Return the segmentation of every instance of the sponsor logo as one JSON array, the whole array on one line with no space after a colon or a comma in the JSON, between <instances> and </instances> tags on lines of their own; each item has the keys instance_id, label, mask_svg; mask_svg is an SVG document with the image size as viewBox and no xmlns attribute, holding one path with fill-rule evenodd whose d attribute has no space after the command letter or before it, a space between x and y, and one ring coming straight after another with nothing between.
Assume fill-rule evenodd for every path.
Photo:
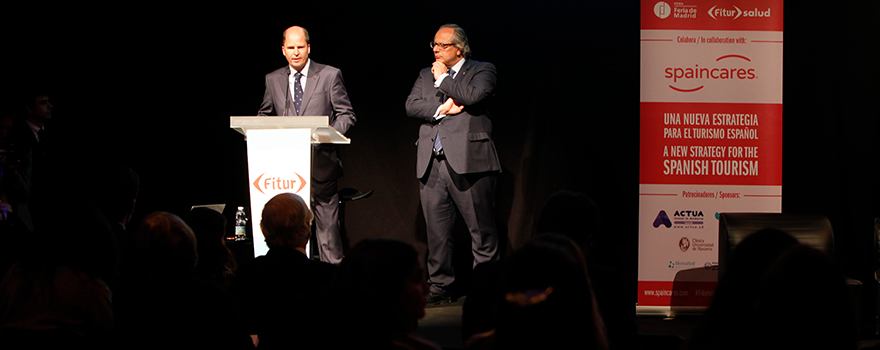
<instances>
[{"instance_id":1,"label":"sponsor logo","mask_svg":"<svg viewBox=\"0 0 880 350\"><path fill-rule=\"evenodd\" d=\"M656 3L654 7L654 13L658 18L663 19L667 18L672 12L671 8L668 3L664 2L660 2Z\"/></svg>"},{"instance_id":2,"label":"sponsor logo","mask_svg":"<svg viewBox=\"0 0 880 350\"><path fill-rule=\"evenodd\" d=\"M657 228L662 225L666 227L666 228L670 228L672 226L672 222L669 218L665 210L661 210L653 222L653 228Z\"/></svg>"},{"instance_id":3,"label":"sponsor logo","mask_svg":"<svg viewBox=\"0 0 880 350\"><path fill-rule=\"evenodd\" d=\"M672 227L678 229L702 229L704 226L705 220L703 212L700 210L676 210L673 215L672 222Z\"/></svg>"},{"instance_id":4,"label":"sponsor logo","mask_svg":"<svg viewBox=\"0 0 880 350\"><path fill-rule=\"evenodd\" d=\"M690 248L693 251L701 251L705 252L709 251L713 251L716 243L708 242L705 240L697 238L692 238Z\"/></svg>"},{"instance_id":5,"label":"sponsor logo","mask_svg":"<svg viewBox=\"0 0 880 350\"><path fill-rule=\"evenodd\" d=\"M709 252L714 250L715 243L709 242L703 239L699 238L692 238L682 237L678 242L679 249L683 252L694 251ZM717 269L717 262L706 262L703 267L709 270Z\"/></svg>"},{"instance_id":6,"label":"sponsor logo","mask_svg":"<svg viewBox=\"0 0 880 350\"><path fill-rule=\"evenodd\" d=\"M673 79L673 84L668 85L670 89L680 92L687 93L695 92L703 89L706 85L683 87L678 87L674 84L696 81L700 84L699 81L740 81L753 80L758 78L755 68L740 66L751 62L751 59L745 56L732 54L718 57L715 62L721 64L705 67L695 63L694 67L667 67L664 71L664 78L669 79Z\"/></svg>"},{"instance_id":7,"label":"sponsor logo","mask_svg":"<svg viewBox=\"0 0 880 350\"><path fill-rule=\"evenodd\" d=\"M688 269L695 268L696 266L696 262L694 261L669 261L668 269Z\"/></svg>"},{"instance_id":8,"label":"sponsor logo","mask_svg":"<svg viewBox=\"0 0 880 350\"><path fill-rule=\"evenodd\" d=\"M280 191L297 193L304 188L307 182L305 180L300 174L294 173L295 177L267 176L264 172L252 183L259 192L265 194L268 192L275 192Z\"/></svg>"},{"instance_id":9,"label":"sponsor logo","mask_svg":"<svg viewBox=\"0 0 880 350\"><path fill-rule=\"evenodd\" d=\"M708 10L708 15L715 20L724 19L728 19L735 20L741 17L750 18L748 17L756 18L760 17L769 18L771 15L770 7L765 10L760 10L756 8L751 10L742 10L736 6L731 6L732 8L719 7L715 5Z\"/></svg>"},{"instance_id":10,"label":"sponsor logo","mask_svg":"<svg viewBox=\"0 0 880 350\"><path fill-rule=\"evenodd\" d=\"M687 252L689 249L691 244L689 239L686 237L682 237L679 241L679 247L683 252Z\"/></svg>"}]
</instances>

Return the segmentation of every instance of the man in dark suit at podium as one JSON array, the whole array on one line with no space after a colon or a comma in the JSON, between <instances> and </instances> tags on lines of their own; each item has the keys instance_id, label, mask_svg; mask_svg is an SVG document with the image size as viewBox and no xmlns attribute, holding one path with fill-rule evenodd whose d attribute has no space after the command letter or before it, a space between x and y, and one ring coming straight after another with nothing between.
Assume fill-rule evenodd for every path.
<instances>
[{"instance_id":1,"label":"man in dark suit at podium","mask_svg":"<svg viewBox=\"0 0 880 350\"><path fill-rule=\"evenodd\" d=\"M464 30L456 24L446 24L438 30L431 44L435 61L432 66L421 71L406 101L407 116L422 120L417 146L417 176L420 180L420 197L426 223L428 244L429 303L450 298L449 287L455 278L452 263L452 231L457 209L464 219L472 238L474 265L496 259L498 242L495 218L495 182L501 167L491 135L492 125L488 112L496 85L496 70L493 64L469 59L470 49Z\"/></svg>"},{"instance_id":2,"label":"man in dark suit at podium","mask_svg":"<svg viewBox=\"0 0 880 350\"><path fill-rule=\"evenodd\" d=\"M294 25L283 32L282 52L289 64L266 75L264 98L258 116L329 116L329 125L344 134L355 124L356 119L339 69L309 60L310 44L308 30ZM343 256L342 242L340 237L337 181L343 174L338 147L332 144L317 144L313 149L311 179L311 207L315 216L315 229L320 259L326 262L338 264Z\"/></svg>"}]
</instances>

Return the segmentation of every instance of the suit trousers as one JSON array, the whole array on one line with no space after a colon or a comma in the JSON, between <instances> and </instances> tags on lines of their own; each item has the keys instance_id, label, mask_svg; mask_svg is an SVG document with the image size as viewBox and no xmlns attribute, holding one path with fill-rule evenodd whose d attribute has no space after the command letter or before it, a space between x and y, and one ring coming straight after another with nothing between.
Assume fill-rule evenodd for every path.
<instances>
[{"instance_id":1,"label":"suit trousers","mask_svg":"<svg viewBox=\"0 0 880 350\"><path fill-rule=\"evenodd\" d=\"M426 224L428 249L427 256L428 283L431 292L448 295L448 288L454 280L454 271L452 262L453 250L453 228L456 217L456 207L465 222L471 237L471 243L474 259L473 266L498 258L498 237L495 218L495 188L497 172L469 174L456 174L443 157L432 157L428 175L420 180L420 197Z\"/></svg>"},{"instance_id":2,"label":"suit trousers","mask_svg":"<svg viewBox=\"0 0 880 350\"><path fill-rule=\"evenodd\" d=\"M315 218L315 233L320 261L336 264L339 264L343 257L343 250L339 224L339 201L337 180L331 180L324 182L319 182L312 177L311 188L311 208Z\"/></svg>"}]
</instances>

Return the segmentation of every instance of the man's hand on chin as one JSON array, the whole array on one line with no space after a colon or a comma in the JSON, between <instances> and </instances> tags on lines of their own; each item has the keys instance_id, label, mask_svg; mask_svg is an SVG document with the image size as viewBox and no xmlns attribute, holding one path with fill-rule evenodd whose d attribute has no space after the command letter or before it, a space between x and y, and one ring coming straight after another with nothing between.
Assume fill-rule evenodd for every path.
<instances>
[{"instance_id":1,"label":"man's hand on chin","mask_svg":"<svg viewBox=\"0 0 880 350\"><path fill-rule=\"evenodd\" d=\"M441 75L447 73L448 67L447 69L446 65L439 60L437 60L432 64L431 71L434 77L435 82L440 76Z\"/></svg>"}]
</instances>

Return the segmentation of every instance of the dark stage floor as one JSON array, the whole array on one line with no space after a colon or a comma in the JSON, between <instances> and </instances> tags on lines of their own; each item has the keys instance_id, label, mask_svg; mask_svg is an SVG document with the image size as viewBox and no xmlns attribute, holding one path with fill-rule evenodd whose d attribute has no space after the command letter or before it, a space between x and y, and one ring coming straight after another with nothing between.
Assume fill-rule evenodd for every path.
<instances>
[{"instance_id":1,"label":"dark stage floor","mask_svg":"<svg viewBox=\"0 0 880 350\"><path fill-rule=\"evenodd\" d=\"M687 315L674 318L667 318L656 316L640 316L635 319L638 328L640 348L654 350L678 350L690 336L701 320L700 316ZM463 342L461 338L461 314L464 297L453 303L435 306L430 304L426 310L426 316L419 322L419 335L437 343L445 349L463 349ZM880 349L880 336L863 335L858 342L858 349Z\"/></svg>"}]
</instances>

